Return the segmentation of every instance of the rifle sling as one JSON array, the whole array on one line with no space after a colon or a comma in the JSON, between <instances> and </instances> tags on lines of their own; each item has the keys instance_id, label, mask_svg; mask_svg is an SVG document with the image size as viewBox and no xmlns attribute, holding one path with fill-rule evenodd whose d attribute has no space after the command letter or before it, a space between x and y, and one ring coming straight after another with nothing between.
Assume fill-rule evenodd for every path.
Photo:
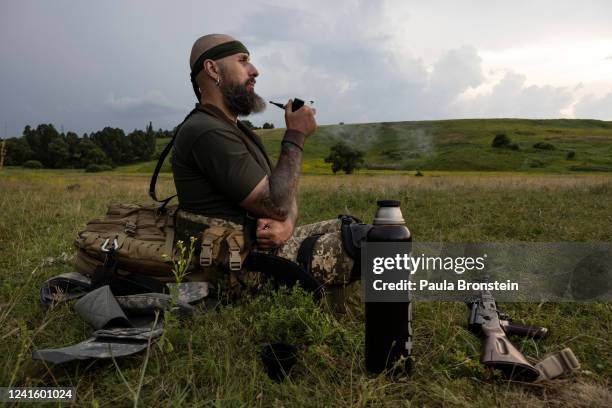
<instances>
[{"instance_id":1,"label":"rifle sling","mask_svg":"<svg viewBox=\"0 0 612 408\"><path fill-rule=\"evenodd\" d=\"M161 208L163 209L168 203L171 200L176 196L176 194L161 200L158 199L156 195L156 184L159 173L167 156L172 148L177 135L180 129L184 123L188 120L190 116L197 112L197 108L194 108L177 127L175 130L172 138L161 153L151 178L149 191L149 195L153 200L162 204Z\"/></svg>"},{"instance_id":2,"label":"rifle sling","mask_svg":"<svg viewBox=\"0 0 612 408\"><path fill-rule=\"evenodd\" d=\"M536 381L540 381L553 379L563 374L569 373L580 368L580 363L570 348L566 348L560 351L549 355L535 365L536 369L540 372L540 376Z\"/></svg>"}]
</instances>

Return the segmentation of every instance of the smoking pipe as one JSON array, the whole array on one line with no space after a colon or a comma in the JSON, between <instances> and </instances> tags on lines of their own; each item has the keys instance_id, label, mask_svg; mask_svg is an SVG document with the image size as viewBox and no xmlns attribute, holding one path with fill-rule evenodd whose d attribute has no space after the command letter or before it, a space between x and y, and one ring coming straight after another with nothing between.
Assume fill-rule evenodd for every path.
<instances>
[{"instance_id":1,"label":"smoking pipe","mask_svg":"<svg viewBox=\"0 0 612 408\"><path fill-rule=\"evenodd\" d=\"M292 111L294 112L298 110L303 106L304 106L304 101L298 98L294 98L292 106ZM286 106L281 103L270 101L268 102L284 110ZM315 101L310 101L311 105Z\"/></svg>"}]
</instances>

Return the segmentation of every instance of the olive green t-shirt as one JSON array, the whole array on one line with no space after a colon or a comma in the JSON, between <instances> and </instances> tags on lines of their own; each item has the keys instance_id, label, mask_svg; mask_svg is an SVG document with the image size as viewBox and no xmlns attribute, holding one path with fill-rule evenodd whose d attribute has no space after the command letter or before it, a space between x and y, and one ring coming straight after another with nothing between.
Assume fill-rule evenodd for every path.
<instances>
[{"instance_id":1,"label":"olive green t-shirt","mask_svg":"<svg viewBox=\"0 0 612 408\"><path fill-rule=\"evenodd\" d=\"M239 121L235 123L224 114L221 110L210 104L202 105L196 104L197 111L186 120L177 133L171 160L173 175L178 197L180 208L203 215L239 221L247 213L239 204L265 176L271 174L271 165L264 147L259 137Z\"/></svg>"}]
</instances>

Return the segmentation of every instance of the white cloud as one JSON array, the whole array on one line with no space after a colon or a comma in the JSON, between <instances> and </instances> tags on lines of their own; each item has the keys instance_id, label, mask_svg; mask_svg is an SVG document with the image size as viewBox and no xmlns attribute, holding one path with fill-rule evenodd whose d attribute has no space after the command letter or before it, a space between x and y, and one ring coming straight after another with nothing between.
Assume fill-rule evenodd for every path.
<instances>
[{"instance_id":1,"label":"white cloud","mask_svg":"<svg viewBox=\"0 0 612 408\"><path fill-rule=\"evenodd\" d=\"M485 69L509 69L528 74L527 83L532 84L546 84L558 86L570 86L582 81L593 82L612 78L612 67L610 61L605 59L612 48L612 34L608 37L595 37L587 39L569 41L551 40L540 42L535 42L521 47L505 48L500 48L493 50L482 50L480 54L483 58Z\"/></svg>"},{"instance_id":2,"label":"white cloud","mask_svg":"<svg viewBox=\"0 0 612 408\"><path fill-rule=\"evenodd\" d=\"M526 85L526 75L508 71L492 88L490 92L478 94L469 99L462 98L461 103L455 105L457 115L465 117L512 117L535 118L554 118L563 116L562 111L568 107L573 101L572 93L568 88L562 87Z\"/></svg>"},{"instance_id":3,"label":"white cloud","mask_svg":"<svg viewBox=\"0 0 612 408\"><path fill-rule=\"evenodd\" d=\"M612 120L612 91L606 95L599 98L592 95L587 96L578 101L574 107L575 115L581 118L596 118L606 120Z\"/></svg>"}]
</instances>

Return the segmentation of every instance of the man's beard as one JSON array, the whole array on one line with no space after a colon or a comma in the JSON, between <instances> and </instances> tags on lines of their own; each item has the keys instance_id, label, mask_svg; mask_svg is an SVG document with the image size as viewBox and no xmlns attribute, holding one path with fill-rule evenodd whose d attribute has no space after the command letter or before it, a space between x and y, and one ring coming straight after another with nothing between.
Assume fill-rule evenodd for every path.
<instances>
[{"instance_id":1,"label":"man's beard","mask_svg":"<svg viewBox=\"0 0 612 408\"><path fill-rule=\"evenodd\" d=\"M252 113L259 113L266 109L266 101L254 92L247 89L247 83L243 84L227 84L222 81L220 88L225 103L232 112L238 116L247 116Z\"/></svg>"}]
</instances>

